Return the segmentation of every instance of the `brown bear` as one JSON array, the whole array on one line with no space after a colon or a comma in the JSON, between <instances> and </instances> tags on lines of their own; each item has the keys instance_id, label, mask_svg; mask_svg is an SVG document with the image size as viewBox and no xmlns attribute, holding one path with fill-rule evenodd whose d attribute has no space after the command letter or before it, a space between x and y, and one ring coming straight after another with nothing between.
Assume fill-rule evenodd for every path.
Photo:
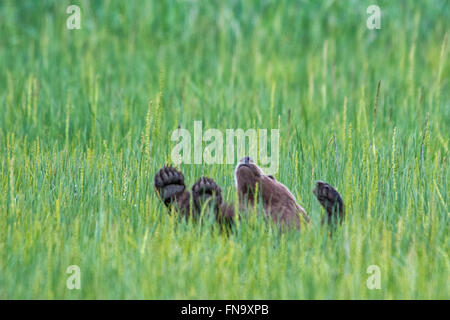
<instances>
[{"instance_id":1,"label":"brown bear","mask_svg":"<svg viewBox=\"0 0 450 320\"><path fill-rule=\"evenodd\" d=\"M291 227L300 228L300 214L307 223L311 221L306 212L298 203L289 189L270 175L265 175L250 157L243 157L237 166L235 172L235 178L239 201L239 210L243 211L254 206L255 202L262 204L266 215L274 221L284 227ZM170 166L165 166L155 174L154 185L157 193L168 208L172 207L183 217L196 219L200 216L202 208L206 205L214 211L218 222L222 225L231 226L236 215L233 205L225 203L222 198L221 189L213 180L207 177L200 178L192 187L192 195L186 188L183 174L175 168ZM334 224L342 221L344 214L344 206L342 198L336 190L328 184L322 181L318 181L313 191L319 202L327 212L327 216L322 219L322 223Z\"/></svg>"}]
</instances>

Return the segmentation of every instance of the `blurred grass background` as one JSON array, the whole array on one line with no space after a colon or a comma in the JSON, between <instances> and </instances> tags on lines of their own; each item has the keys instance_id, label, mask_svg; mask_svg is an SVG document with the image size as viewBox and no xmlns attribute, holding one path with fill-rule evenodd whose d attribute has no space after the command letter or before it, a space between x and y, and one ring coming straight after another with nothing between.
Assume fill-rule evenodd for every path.
<instances>
[{"instance_id":1,"label":"blurred grass background","mask_svg":"<svg viewBox=\"0 0 450 320\"><path fill-rule=\"evenodd\" d=\"M0 1L0 217L0 298L87 299L119 298L324 299L449 299L449 247L448 222L449 179L450 73L449 53L450 5L448 1L135 1ZM300 232L278 233L274 227L256 219L241 222L228 238L213 228L177 222L166 211L153 192L153 175L171 156L171 133L179 126L193 131L193 120L202 120L204 129L213 128L280 128L280 166L276 177L289 187L313 219L313 224ZM324 179L339 189L347 205L348 219L332 239L319 227L322 210L310 191L316 179ZM189 186L201 175L209 175L220 184L228 201L236 200L233 177L234 165L203 165L181 165ZM72 3L81 6L81 30L66 29L66 7ZM382 14L380 31L366 28L368 5L379 4ZM81 290L67 290L67 266L78 265L81 270ZM381 290L369 290L366 285L368 266L379 265L381 272Z\"/></svg>"}]
</instances>

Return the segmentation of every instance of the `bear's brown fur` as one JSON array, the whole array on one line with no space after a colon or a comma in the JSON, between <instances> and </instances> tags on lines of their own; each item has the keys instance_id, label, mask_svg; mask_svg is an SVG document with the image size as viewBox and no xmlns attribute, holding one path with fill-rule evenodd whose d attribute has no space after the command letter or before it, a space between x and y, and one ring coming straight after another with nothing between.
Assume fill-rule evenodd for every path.
<instances>
[{"instance_id":1,"label":"bear's brown fur","mask_svg":"<svg viewBox=\"0 0 450 320\"><path fill-rule=\"evenodd\" d=\"M273 176L265 175L261 169L254 163L252 159L248 157L244 157L237 166L235 172L236 185L238 193L240 208L244 208L249 205L253 207L256 201L261 201L267 215L271 217L276 222L289 227L300 227L300 214L307 223L310 219L306 212L297 202L293 195L286 186L276 180ZM258 190L258 194L254 193Z\"/></svg>"}]
</instances>

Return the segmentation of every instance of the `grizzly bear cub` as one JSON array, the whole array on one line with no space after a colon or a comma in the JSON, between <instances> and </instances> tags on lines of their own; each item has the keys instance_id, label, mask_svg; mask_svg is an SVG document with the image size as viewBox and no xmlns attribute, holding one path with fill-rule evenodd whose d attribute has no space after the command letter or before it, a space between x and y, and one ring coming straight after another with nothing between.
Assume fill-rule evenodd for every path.
<instances>
[{"instance_id":1,"label":"grizzly bear cub","mask_svg":"<svg viewBox=\"0 0 450 320\"><path fill-rule=\"evenodd\" d=\"M270 175L265 175L250 157L243 157L235 169L235 178L239 201L239 210L243 211L254 206L256 202L262 204L265 214L282 227L289 227L300 228L300 215L307 222L311 221L303 207L299 205L289 189ZM216 219L221 225L231 226L236 215L233 205L225 203L222 198L221 189L213 180L207 177L202 177L194 183L191 189L192 195L186 188L183 174L175 168L170 166L165 166L155 174L154 185L157 193L168 208L174 208L182 217L187 218L191 215L193 219L198 219L202 209L205 205L214 211ZM336 190L328 184L322 181L318 181L313 192L319 202L327 212L327 216L322 219L322 223L332 224L341 223L344 217L344 206L342 198Z\"/></svg>"}]
</instances>

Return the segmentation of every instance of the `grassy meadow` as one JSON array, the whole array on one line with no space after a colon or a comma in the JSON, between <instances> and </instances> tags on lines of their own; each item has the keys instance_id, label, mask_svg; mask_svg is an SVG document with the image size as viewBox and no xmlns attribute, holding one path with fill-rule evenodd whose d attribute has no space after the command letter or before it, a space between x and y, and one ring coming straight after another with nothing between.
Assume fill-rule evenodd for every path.
<instances>
[{"instance_id":1,"label":"grassy meadow","mask_svg":"<svg viewBox=\"0 0 450 320\"><path fill-rule=\"evenodd\" d=\"M0 9L0 299L449 299L450 91L450 5L448 1L231 1L49 1L1 0ZM171 161L171 133L179 127L191 130L198 119L205 129L280 129L279 169L275 177L289 187L312 218L312 224L298 231L279 233L277 228L254 215L241 219L228 237L212 226L180 222L167 211L154 192L153 176L163 164ZM348 218L331 239L319 224L324 212L311 192L317 179L328 181L344 196ZM205 174L221 185L226 201L237 201L233 176L235 164L181 164L188 187ZM68 30L66 7L72 3L81 6L81 30ZM381 6L381 30L368 30L366 8L373 3ZM69 290L66 285L69 265L80 266L81 289ZM372 265L380 267L381 289L369 289L367 268Z\"/></svg>"}]
</instances>

